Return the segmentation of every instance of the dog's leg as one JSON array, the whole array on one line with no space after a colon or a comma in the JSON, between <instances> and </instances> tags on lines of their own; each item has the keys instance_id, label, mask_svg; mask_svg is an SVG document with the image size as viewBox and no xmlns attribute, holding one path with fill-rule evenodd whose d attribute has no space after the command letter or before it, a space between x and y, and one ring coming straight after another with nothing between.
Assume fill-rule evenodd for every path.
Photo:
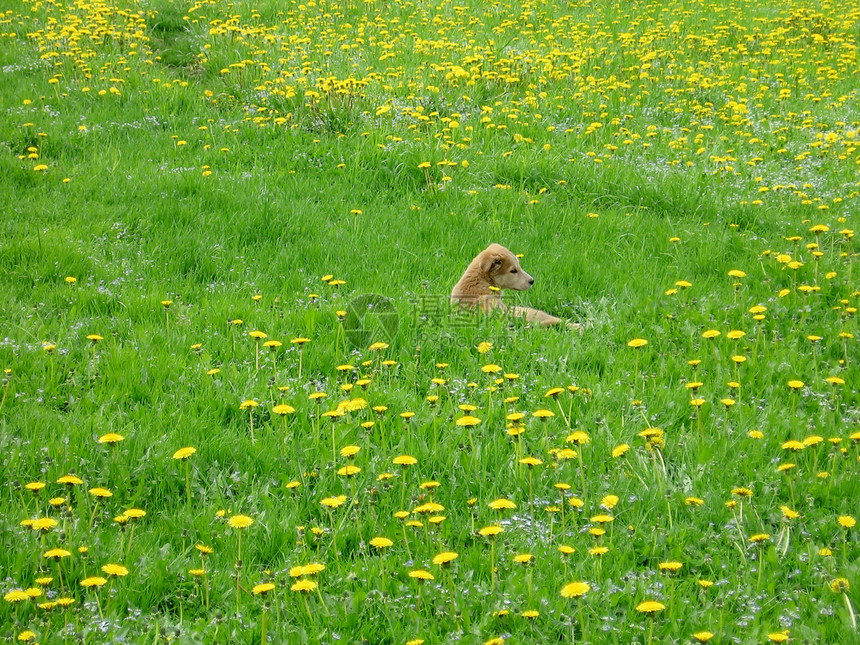
<instances>
[{"instance_id":1,"label":"dog's leg","mask_svg":"<svg viewBox=\"0 0 860 645\"><path fill-rule=\"evenodd\" d=\"M528 322L537 322L543 327L548 327L564 323L568 329L575 330L581 329L581 325L565 321L540 310L524 307L509 307L508 310L512 315L525 318Z\"/></svg>"},{"instance_id":2,"label":"dog's leg","mask_svg":"<svg viewBox=\"0 0 860 645\"><path fill-rule=\"evenodd\" d=\"M555 317L545 312L530 308L516 306L518 307L510 307L509 310L513 315L520 317L524 317L528 322L538 322L541 326L546 327L558 324L564 322L559 318Z\"/></svg>"},{"instance_id":3,"label":"dog's leg","mask_svg":"<svg viewBox=\"0 0 860 645\"><path fill-rule=\"evenodd\" d=\"M487 295L478 296L478 303L481 310L485 313L489 313L492 311L500 309L505 312L506 308L498 294L491 294Z\"/></svg>"}]
</instances>

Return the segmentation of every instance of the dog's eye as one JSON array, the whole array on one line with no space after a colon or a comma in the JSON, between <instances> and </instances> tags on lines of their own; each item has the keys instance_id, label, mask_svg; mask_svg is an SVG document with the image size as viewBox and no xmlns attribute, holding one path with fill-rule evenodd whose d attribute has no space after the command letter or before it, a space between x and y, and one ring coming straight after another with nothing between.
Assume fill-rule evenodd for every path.
<instances>
[{"instance_id":1,"label":"dog's eye","mask_svg":"<svg viewBox=\"0 0 860 645\"><path fill-rule=\"evenodd\" d=\"M510 272L515 274L516 273L519 271L516 269L512 269Z\"/></svg>"}]
</instances>

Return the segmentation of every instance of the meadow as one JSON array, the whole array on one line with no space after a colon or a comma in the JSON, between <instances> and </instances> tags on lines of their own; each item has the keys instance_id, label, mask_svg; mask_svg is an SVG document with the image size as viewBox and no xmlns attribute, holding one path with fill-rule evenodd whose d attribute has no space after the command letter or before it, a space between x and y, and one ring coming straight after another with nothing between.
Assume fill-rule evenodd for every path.
<instances>
[{"instance_id":1,"label":"meadow","mask_svg":"<svg viewBox=\"0 0 860 645\"><path fill-rule=\"evenodd\" d=\"M258 0L0 0L0 455L0 639L7 643L466 643L857 643L860 578L860 416L856 231L860 185L860 7L846 0L764 2L717 0L514 2L507 0ZM505 294L506 302L540 308L581 325L581 330L532 328L520 320L452 311L446 296L472 257L493 241L511 248L537 281L531 291Z\"/></svg>"}]
</instances>

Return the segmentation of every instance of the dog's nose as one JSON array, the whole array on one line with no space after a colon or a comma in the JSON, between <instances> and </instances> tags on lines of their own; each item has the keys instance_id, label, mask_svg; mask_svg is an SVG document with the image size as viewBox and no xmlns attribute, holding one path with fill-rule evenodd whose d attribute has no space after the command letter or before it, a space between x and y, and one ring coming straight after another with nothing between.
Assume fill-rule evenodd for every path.
<instances>
[{"instance_id":1,"label":"dog's nose","mask_svg":"<svg viewBox=\"0 0 860 645\"><path fill-rule=\"evenodd\" d=\"M532 278L530 278L528 282L530 286L534 284L534 279Z\"/></svg>"}]
</instances>

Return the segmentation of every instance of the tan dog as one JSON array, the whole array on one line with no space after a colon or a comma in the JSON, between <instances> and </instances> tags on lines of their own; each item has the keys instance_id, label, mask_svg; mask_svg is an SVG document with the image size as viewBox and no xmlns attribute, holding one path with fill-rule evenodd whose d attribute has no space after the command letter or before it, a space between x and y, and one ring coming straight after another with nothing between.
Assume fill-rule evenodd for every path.
<instances>
[{"instance_id":1,"label":"tan dog","mask_svg":"<svg viewBox=\"0 0 860 645\"><path fill-rule=\"evenodd\" d=\"M521 307L506 307L501 301L500 289L528 290L534 283L533 277L523 270L517 257L505 247L493 243L472 260L465 272L453 289L450 297L453 303L474 308L478 305L485 313L498 309L526 319L531 322L536 322L545 327L555 325L564 322L558 318L539 310Z\"/></svg>"}]
</instances>

